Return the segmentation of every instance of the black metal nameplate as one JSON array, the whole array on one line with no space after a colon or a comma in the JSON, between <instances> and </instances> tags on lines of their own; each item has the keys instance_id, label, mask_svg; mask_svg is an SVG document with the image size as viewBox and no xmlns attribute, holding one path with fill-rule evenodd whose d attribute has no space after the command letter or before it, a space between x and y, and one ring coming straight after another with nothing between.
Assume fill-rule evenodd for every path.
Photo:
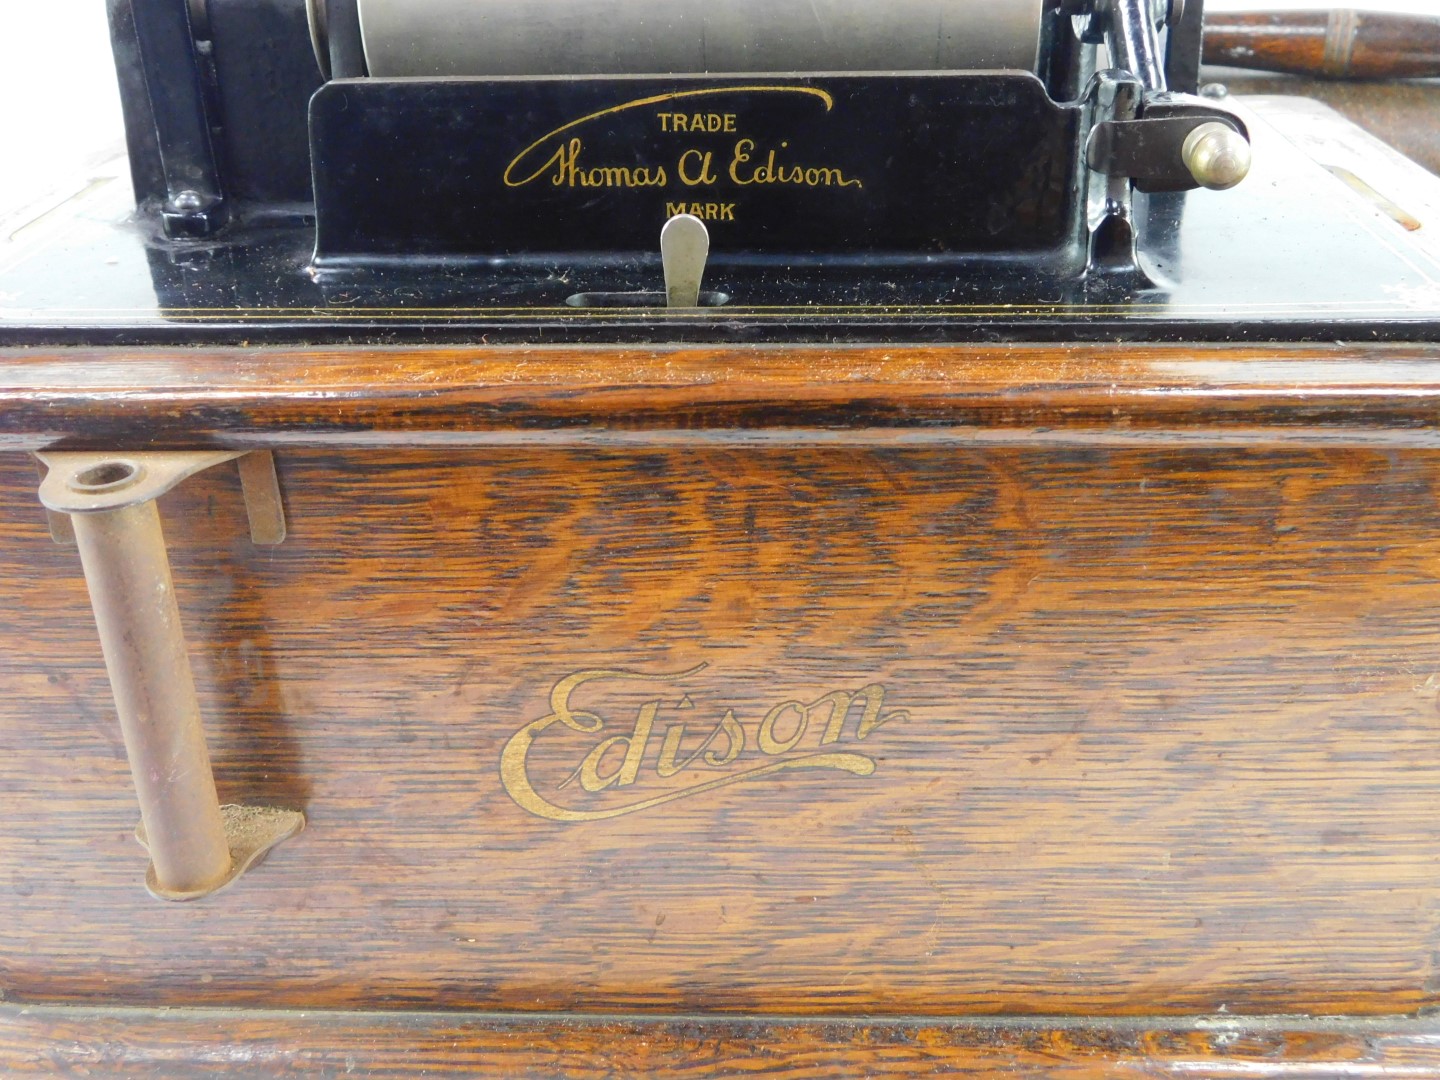
<instances>
[{"instance_id":1,"label":"black metal nameplate","mask_svg":"<svg viewBox=\"0 0 1440 1080\"><path fill-rule=\"evenodd\" d=\"M806 77L362 80L333 81L318 92L310 106L318 221L317 256L322 260L398 256L451 257L658 250L659 229L670 215L692 212L710 224L715 259L730 254L956 253L1037 252L1063 247L1073 232L1079 111L1052 103L1038 79L1022 74L810 76Z\"/></svg>"}]
</instances>

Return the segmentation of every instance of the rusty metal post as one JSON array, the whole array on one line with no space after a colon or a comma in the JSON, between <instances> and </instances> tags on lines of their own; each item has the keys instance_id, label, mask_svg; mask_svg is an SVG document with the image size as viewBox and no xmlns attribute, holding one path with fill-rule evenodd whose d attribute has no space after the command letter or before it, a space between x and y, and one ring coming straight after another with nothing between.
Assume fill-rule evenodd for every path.
<instances>
[{"instance_id":1,"label":"rusty metal post","mask_svg":"<svg viewBox=\"0 0 1440 1080\"><path fill-rule=\"evenodd\" d=\"M243 456L236 452L211 451L190 453L88 454L65 452L39 454L49 470L41 486L41 500L50 511L69 514L83 566L141 810L139 837L152 854L147 886L158 897L175 900L197 899L227 886L275 845L303 828L303 816L294 810L220 805L206 744L156 499L194 472ZM277 542L284 537L284 519L268 453L243 474L254 531Z\"/></svg>"},{"instance_id":2,"label":"rusty metal post","mask_svg":"<svg viewBox=\"0 0 1440 1080\"><path fill-rule=\"evenodd\" d=\"M232 862L200 718L200 712L182 630L158 510L153 500L130 508L73 516L73 523L140 806L142 823L159 887L166 892L191 893L208 891L228 877Z\"/></svg>"}]
</instances>

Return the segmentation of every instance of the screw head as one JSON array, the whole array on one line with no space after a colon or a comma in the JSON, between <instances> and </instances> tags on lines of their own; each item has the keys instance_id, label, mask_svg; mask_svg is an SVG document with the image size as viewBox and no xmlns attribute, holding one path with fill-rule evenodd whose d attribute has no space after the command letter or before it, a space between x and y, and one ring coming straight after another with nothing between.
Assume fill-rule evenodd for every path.
<instances>
[{"instance_id":1,"label":"screw head","mask_svg":"<svg viewBox=\"0 0 1440 1080\"><path fill-rule=\"evenodd\" d=\"M1253 159L1251 145L1245 137L1227 124L1215 121L1196 127L1186 139L1182 149L1182 159L1196 181L1203 187L1213 190L1226 190L1239 184L1249 173Z\"/></svg>"},{"instance_id":2,"label":"screw head","mask_svg":"<svg viewBox=\"0 0 1440 1080\"><path fill-rule=\"evenodd\" d=\"M196 212L204 208L205 201L199 192L187 189L175 194L171 201L175 210L182 212Z\"/></svg>"}]
</instances>

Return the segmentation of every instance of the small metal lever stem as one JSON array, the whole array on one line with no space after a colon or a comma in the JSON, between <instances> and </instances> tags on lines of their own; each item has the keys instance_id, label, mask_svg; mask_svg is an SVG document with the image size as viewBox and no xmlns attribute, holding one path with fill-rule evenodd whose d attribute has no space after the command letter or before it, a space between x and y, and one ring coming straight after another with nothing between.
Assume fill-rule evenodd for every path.
<instances>
[{"instance_id":1,"label":"small metal lever stem","mask_svg":"<svg viewBox=\"0 0 1440 1080\"><path fill-rule=\"evenodd\" d=\"M708 259L710 244L708 229L698 217L686 214L672 217L661 231L661 250L666 289L668 308L694 308L700 305L701 289Z\"/></svg>"},{"instance_id":2,"label":"small metal lever stem","mask_svg":"<svg viewBox=\"0 0 1440 1080\"><path fill-rule=\"evenodd\" d=\"M99 454L59 452L36 455L49 469L39 492L48 510L69 515L83 566L141 810L140 838L152 855L147 884L153 894L164 899L185 900L208 895L231 883L272 847L303 828L303 815L290 810L220 806L207 749L156 499L195 472L244 456L239 452L215 451L190 453ZM273 461L266 455L246 473L247 503L260 504L274 491ZM283 516L277 507L265 507L253 532L284 538Z\"/></svg>"}]
</instances>

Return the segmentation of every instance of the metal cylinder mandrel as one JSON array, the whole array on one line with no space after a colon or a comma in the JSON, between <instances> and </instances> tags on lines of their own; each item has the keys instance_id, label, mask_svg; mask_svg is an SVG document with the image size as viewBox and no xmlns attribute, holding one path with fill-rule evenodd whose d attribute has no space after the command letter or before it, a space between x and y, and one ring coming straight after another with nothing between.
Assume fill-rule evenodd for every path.
<instances>
[{"instance_id":1,"label":"metal cylinder mandrel","mask_svg":"<svg viewBox=\"0 0 1440 1080\"><path fill-rule=\"evenodd\" d=\"M695 73L908 71L1038 69L1046 0L574 0L359 0L359 16L369 74L382 77L589 75Z\"/></svg>"}]
</instances>

